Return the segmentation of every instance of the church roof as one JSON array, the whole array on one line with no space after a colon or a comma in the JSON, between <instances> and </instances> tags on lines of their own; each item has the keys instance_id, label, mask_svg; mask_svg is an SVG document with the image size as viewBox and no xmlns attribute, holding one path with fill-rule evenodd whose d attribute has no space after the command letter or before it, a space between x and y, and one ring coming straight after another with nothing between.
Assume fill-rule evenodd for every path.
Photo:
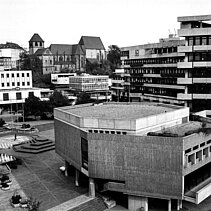
<instances>
[{"instance_id":1,"label":"church roof","mask_svg":"<svg viewBox=\"0 0 211 211\"><path fill-rule=\"evenodd\" d=\"M29 41L30 42L44 42L42 39L39 35L40 34L35 33L34 34Z\"/></svg>"},{"instance_id":2,"label":"church roof","mask_svg":"<svg viewBox=\"0 0 211 211\"><path fill-rule=\"evenodd\" d=\"M39 56L46 54L52 54L50 50L48 49L50 48L41 48L43 49L38 49L34 54L34 55Z\"/></svg>"},{"instance_id":3,"label":"church roof","mask_svg":"<svg viewBox=\"0 0 211 211\"><path fill-rule=\"evenodd\" d=\"M100 37L86 36L82 36L79 42L80 45L84 45L85 49L92 49L105 50L105 49Z\"/></svg>"},{"instance_id":4,"label":"church roof","mask_svg":"<svg viewBox=\"0 0 211 211\"><path fill-rule=\"evenodd\" d=\"M49 48L51 50L52 54L65 54L69 55L78 54L84 54L84 53L80 45L76 44L75 45L63 44L51 44Z\"/></svg>"}]
</instances>

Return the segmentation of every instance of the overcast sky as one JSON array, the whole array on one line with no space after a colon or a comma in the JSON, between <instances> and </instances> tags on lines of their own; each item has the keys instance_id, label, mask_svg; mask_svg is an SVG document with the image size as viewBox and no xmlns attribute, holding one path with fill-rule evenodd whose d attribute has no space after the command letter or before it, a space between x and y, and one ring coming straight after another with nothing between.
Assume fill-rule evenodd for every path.
<instances>
[{"instance_id":1,"label":"overcast sky","mask_svg":"<svg viewBox=\"0 0 211 211\"><path fill-rule=\"evenodd\" d=\"M82 35L87 36L100 36L107 50L108 45L115 44L120 47L143 44L154 42L158 42L159 38L163 38L168 37L169 31L172 33L180 27L176 20L178 16L200 15L211 14L211 0L0 0L0 18L1 22L0 31L0 43L4 43L8 41L17 43L23 47L28 47L28 42L34 33L38 33L45 42L45 48L52 44L76 44Z\"/></svg>"}]
</instances>

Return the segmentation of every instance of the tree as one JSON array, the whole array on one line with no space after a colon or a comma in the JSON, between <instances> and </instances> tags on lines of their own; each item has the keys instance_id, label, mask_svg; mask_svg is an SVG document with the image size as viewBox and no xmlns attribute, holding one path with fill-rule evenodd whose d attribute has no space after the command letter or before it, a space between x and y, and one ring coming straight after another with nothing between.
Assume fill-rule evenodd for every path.
<instances>
[{"instance_id":1,"label":"tree","mask_svg":"<svg viewBox=\"0 0 211 211\"><path fill-rule=\"evenodd\" d=\"M121 58L121 52L120 48L116 45L111 45L107 48L109 48L107 58L110 63L112 71L113 71L121 65L121 61L120 56Z\"/></svg>"},{"instance_id":2,"label":"tree","mask_svg":"<svg viewBox=\"0 0 211 211\"><path fill-rule=\"evenodd\" d=\"M41 115L42 111L42 101L40 100L41 99L33 95L30 95L29 97L25 99L24 110L24 115L26 116L33 115L37 116Z\"/></svg>"},{"instance_id":3,"label":"tree","mask_svg":"<svg viewBox=\"0 0 211 211\"><path fill-rule=\"evenodd\" d=\"M56 90L55 89L53 93L49 98L50 102L52 106L52 108L65 106L69 105L69 101L67 97L63 95L62 94L62 93Z\"/></svg>"},{"instance_id":4,"label":"tree","mask_svg":"<svg viewBox=\"0 0 211 211\"><path fill-rule=\"evenodd\" d=\"M75 104L83 104L93 102L93 100L91 99L89 94L85 92L80 92L77 98L77 103Z\"/></svg>"}]
</instances>

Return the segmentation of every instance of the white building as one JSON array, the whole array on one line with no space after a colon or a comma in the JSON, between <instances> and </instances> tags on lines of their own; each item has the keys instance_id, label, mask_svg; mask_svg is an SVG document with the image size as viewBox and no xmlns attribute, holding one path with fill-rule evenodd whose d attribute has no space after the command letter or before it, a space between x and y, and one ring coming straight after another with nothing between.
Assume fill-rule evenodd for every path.
<instances>
[{"instance_id":1,"label":"white building","mask_svg":"<svg viewBox=\"0 0 211 211\"><path fill-rule=\"evenodd\" d=\"M6 58L10 59L9 64L10 62L10 67L6 69L13 69L17 68L19 64L18 63L20 59L20 54L24 52L24 49L17 44L9 42L5 43L7 44L0 44L0 58Z\"/></svg>"},{"instance_id":2,"label":"white building","mask_svg":"<svg viewBox=\"0 0 211 211\"><path fill-rule=\"evenodd\" d=\"M54 73L56 74L51 74L51 83L55 85L68 85L69 87L69 77L72 76L76 76L76 73Z\"/></svg>"},{"instance_id":3,"label":"white building","mask_svg":"<svg viewBox=\"0 0 211 211\"><path fill-rule=\"evenodd\" d=\"M24 103L26 98L33 94L34 96L38 97L42 100L48 100L49 95L53 92L52 91L48 89L40 88L36 88L32 86L32 72L29 70L25 71L23 70L21 71L1 71L0 74L0 106L5 107L12 106L10 105L15 104L15 110L17 110L19 106L18 105Z\"/></svg>"}]
</instances>

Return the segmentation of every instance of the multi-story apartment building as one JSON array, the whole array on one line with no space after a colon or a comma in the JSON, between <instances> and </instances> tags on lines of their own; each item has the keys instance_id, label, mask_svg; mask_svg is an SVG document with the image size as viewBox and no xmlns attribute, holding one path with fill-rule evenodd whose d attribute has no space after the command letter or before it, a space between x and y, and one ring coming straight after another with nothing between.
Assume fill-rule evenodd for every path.
<instances>
[{"instance_id":1,"label":"multi-story apartment building","mask_svg":"<svg viewBox=\"0 0 211 211\"><path fill-rule=\"evenodd\" d=\"M189 202L195 203L190 205L197 211L197 206L211 194L211 135L209 126L198 121L189 121L189 108L180 106L163 104L141 102L143 103L106 103L97 105L91 104L59 108L55 109L54 113L55 121L55 134L56 152L63 157L66 162L67 171L71 164L76 170L76 184L78 184L78 179L79 175L86 175L90 185L90 192L93 197L95 189L99 191L113 191L115 194L122 193L126 196L128 201L127 205L129 210L143 210L148 211L148 204L152 198L162 199L168 201L168 211L172 208L179 210L183 205L188 206ZM210 111L204 111L196 115L205 121L211 122L206 116L210 115Z\"/></svg>"},{"instance_id":2,"label":"multi-story apartment building","mask_svg":"<svg viewBox=\"0 0 211 211\"><path fill-rule=\"evenodd\" d=\"M53 92L48 89L38 88L33 87L32 84L32 75L31 71L26 70L28 71L1 71L0 74L0 106L2 107L11 109L12 106L14 110L18 110L19 107L22 108L22 104L24 103L26 98L28 98L30 94L32 94L37 97L38 97L42 100L48 100L49 95Z\"/></svg>"},{"instance_id":3,"label":"multi-story apartment building","mask_svg":"<svg viewBox=\"0 0 211 211\"><path fill-rule=\"evenodd\" d=\"M129 87L130 83L129 78L130 74L125 73L124 70L125 69L116 69L114 73L113 71L113 75L111 83L111 88L112 100L117 101L130 101L130 98L129 100L128 96L130 92Z\"/></svg>"},{"instance_id":4,"label":"multi-story apartment building","mask_svg":"<svg viewBox=\"0 0 211 211\"><path fill-rule=\"evenodd\" d=\"M211 47L211 25L206 22L211 20L211 15L206 15L202 16L195 16L179 17L177 21L181 22L181 26L178 32L178 36L186 39L180 39L177 37L171 35L168 39L160 39L159 43L134 46L121 48L122 57L121 58L125 72L125 73L130 74L130 88L129 86L131 100L135 101L146 100L163 102L189 106L192 110L205 109L210 107L211 103L211 80L210 67L211 55L210 51Z\"/></svg>"},{"instance_id":5,"label":"multi-story apartment building","mask_svg":"<svg viewBox=\"0 0 211 211\"><path fill-rule=\"evenodd\" d=\"M211 106L211 15L205 15L201 16L192 16L178 17L178 22L180 22L180 28L178 31L178 35L185 38L185 46L180 46L177 50L181 53L185 53L185 58L183 62L179 62L177 66L179 70L185 70L186 72L185 77L179 80L178 79L178 84L185 86L185 92L178 95L177 98L186 101L188 106L195 108L202 108L209 109Z\"/></svg>"},{"instance_id":6,"label":"multi-story apartment building","mask_svg":"<svg viewBox=\"0 0 211 211\"><path fill-rule=\"evenodd\" d=\"M186 87L177 83L178 79L185 76L185 70L179 70L177 67L177 63L184 60L186 54L178 52L178 46L182 46L185 45L185 41L180 39L173 36L168 37L170 38L164 39L160 39L159 43L148 44L121 48L122 57L121 57L125 73L129 75L129 80L130 82L127 88L128 92L130 91L130 97L132 101L148 100L155 101L179 104L184 105L184 100L178 100L177 97L178 93L183 93Z\"/></svg>"},{"instance_id":7,"label":"multi-story apartment building","mask_svg":"<svg viewBox=\"0 0 211 211\"><path fill-rule=\"evenodd\" d=\"M69 86L71 90L77 94L77 93L84 92L88 93L92 99L96 99L98 101L105 100L107 101L111 99L111 96L109 90L109 77L104 75L94 75L82 74L84 75L76 76L70 76L69 79Z\"/></svg>"}]
</instances>

